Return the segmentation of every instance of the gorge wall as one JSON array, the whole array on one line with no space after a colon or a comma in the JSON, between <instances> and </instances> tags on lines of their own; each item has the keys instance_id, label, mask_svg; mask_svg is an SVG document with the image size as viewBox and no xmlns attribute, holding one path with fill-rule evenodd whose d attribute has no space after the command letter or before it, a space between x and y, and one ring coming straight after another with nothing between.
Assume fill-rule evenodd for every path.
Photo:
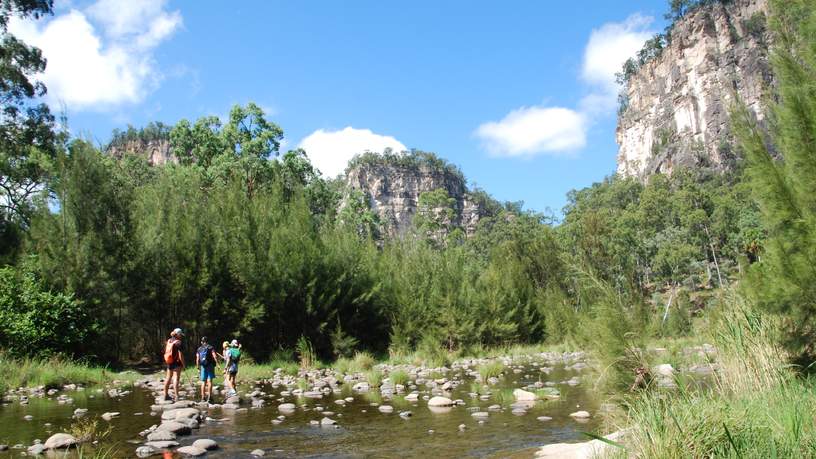
<instances>
[{"instance_id":1,"label":"gorge wall","mask_svg":"<svg viewBox=\"0 0 816 459\"><path fill-rule=\"evenodd\" d=\"M461 228L468 237L475 232L478 222L487 212L483 204L467 189L464 177L453 167L436 157L402 158L367 154L364 161L352 161L345 177L347 190L355 190L361 192L365 197L371 210L378 214L385 236L391 238L405 234L412 226L413 217L417 214L419 197L424 193L443 188L453 200L454 217L452 222L453 226ZM439 213L440 209L429 209L434 213Z\"/></svg>"},{"instance_id":2,"label":"gorge wall","mask_svg":"<svg viewBox=\"0 0 816 459\"><path fill-rule=\"evenodd\" d=\"M644 64L629 79L623 94L616 135L618 145L617 170L620 175L643 178L656 173L670 173L677 167L695 166L725 170L733 165L736 157L729 129L729 109L736 93L763 122L763 99L774 82L768 58L767 0L732 0L698 8L679 20L672 29L668 43L659 56Z\"/></svg>"},{"instance_id":3,"label":"gorge wall","mask_svg":"<svg viewBox=\"0 0 816 459\"><path fill-rule=\"evenodd\" d=\"M149 140L135 139L108 145L106 152L115 158L120 159L126 155L133 155L140 156L146 159L150 165L158 166L168 163L176 163L177 159L171 154L170 143L169 139L153 139Z\"/></svg>"}]
</instances>

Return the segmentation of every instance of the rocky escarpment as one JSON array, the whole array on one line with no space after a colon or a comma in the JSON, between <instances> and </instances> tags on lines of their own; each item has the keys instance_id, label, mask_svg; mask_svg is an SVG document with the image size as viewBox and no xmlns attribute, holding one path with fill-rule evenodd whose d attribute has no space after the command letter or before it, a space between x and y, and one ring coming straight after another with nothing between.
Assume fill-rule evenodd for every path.
<instances>
[{"instance_id":1,"label":"rocky escarpment","mask_svg":"<svg viewBox=\"0 0 816 459\"><path fill-rule=\"evenodd\" d=\"M465 179L457 169L432 155L413 154L384 156L370 153L351 162L346 174L346 190L354 190L363 194L370 208L379 218L384 235L388 237L397 237L409 231L414 217L417 213L419 200L423 194L443 188L452 199L453 217L451 223L453 227L461 228L468 237L475 232L478 222L487 212L480 199L467 189ZM443 209L427 209L434 214L441 214Z\"/></svg>"},{"instance_id":2,"label":"rocky escarpment","mask_svg":"<svg viewBox=\"0 0 816 459\"><path fill-rule=\"evenodd\" d=\"M642 65L629 79L623 94L616 135L619 146L618 174L646 178L653 173L671 173L676 167L693 166L725 170L732 166L736 158L729 129L729 110L736 94L763 121L762 100L773 83L768 57L769 34L766 26L767 0L730 0L699 8L678 21L670 33L667 45L658 56Z\"/></svg>"},{"instance_id":3,"label":"rocky escarpment","mask_svg":"<svg viewBox=\"0 0 816 459\"><path fill-rule=\"evenodd\" d=\"M133 155L140 156L146 159L150 165L162 165L168 163L176 163L177 159L171 154L170 143L169 139L159 139L149 140L135 139L109 145L106 152L115 158L120 159L126 155Z\"/></svg>"}]
</instances>

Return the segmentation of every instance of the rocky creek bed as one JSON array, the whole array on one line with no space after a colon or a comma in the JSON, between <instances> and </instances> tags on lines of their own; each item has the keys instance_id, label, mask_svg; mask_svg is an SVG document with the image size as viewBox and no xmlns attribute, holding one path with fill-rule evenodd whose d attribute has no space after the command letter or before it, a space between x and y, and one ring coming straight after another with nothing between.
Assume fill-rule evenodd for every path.
<instances>
[{"instance_id":1,"label":"rocky creek bed","mask_svg":"<svg viewBox=\"0 0 816 459\"><path fill-rule=\"evenodd\" d=\"M316 370L297 377L276 373L263 380L243 381L237 397L216 396L213 404L197 403L197 388L184 381L187 398L175 403L159 401L161 376L147 377L128 389L116 383L104 388L83 388L70 385L60 390L18 390L6 395L0 411L0 458L48 453L55 440L70 441L53 435L68 432L77 419L98 420L99 429L111 429L101 445L84 444L83 448L110 451L113 457L203 456L215 458L244 457L532 457L541 445L588 440L582 432L596 432L607 406L595 398L591 389L591 376L583 353L543 353L526 357L498 359L506 366L502 375L481 383L477 369L488 360L461 360L448 367L432 369L422 367L377 365L384 377L379 387L372 387L363 374L338 375L331 370ZM393 384L387 376L398 369L408 374L406 385ZM77 456L72 448L67 456Z\"/></svg>"}]
</instances>

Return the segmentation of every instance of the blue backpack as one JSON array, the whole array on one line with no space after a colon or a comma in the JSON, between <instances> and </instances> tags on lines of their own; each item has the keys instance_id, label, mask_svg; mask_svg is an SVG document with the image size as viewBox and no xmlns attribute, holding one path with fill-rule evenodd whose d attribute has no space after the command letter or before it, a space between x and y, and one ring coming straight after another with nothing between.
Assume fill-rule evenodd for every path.
<instances>
[{"instance_id":1,"label":"blue backpack","mask_svg":"<svg viewBox=\"0 0 816 459\"><path fill-rule=\"evenodd\" d=\"M202 367L210 364L215 362L210 362L210 354L213 347L206 345L198 348L197 354L198 352L199 363Z\"/></svg>"}]
</instances>

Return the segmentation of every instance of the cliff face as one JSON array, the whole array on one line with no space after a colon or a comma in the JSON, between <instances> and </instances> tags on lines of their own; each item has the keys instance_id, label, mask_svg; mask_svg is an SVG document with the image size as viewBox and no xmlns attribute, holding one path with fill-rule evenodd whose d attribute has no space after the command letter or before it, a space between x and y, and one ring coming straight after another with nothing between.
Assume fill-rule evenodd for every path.
<instances>
[{"instance_id":1,"label":"cliff face","mask_svg":"<svg viewBox=\"0 0 816 459\"><path fill-rule=\"evenodd\" d=\"M177 159L170 153L170 140L158 139L156 140L131 140L115 145L108 146L107 152L115 158L120 159L126 155L134 155L146 158L150 165L162 165L168 163L176 163Z\"/></svg>"},{"instance_id":2,"label":"cliff face","mask_svg":"<svg viewBox=\"0 0 816 459\"><path fill-rule=\"evenodd\" d=\"M768 34L765 20L767 13L767 0L733 0L698 9L678 21L672 30L669 44L658 57L642 66L630 79L624 94L626 101L618 120L616 136L619 147L617 171L621 175L645 178L654 173L670 173L678 166L709 167L720 170L729 168L735 159L728 123L730 107L736 93L756 114L759 120L763 120L762 99L773 82L768 56Z\"/></svg>"},{"instance_id":3,"label":"cliff face","mask_svg":"<svg viewBox=\"0 0 816 459\"><path fill-rule=\"evenodd\" d=\"M445 168L426 163L412 164L400 164L383 160L352 165L345 176L347 189L360 191L367 198L369 206L379 217L385 236L391 238L400 236L411 228L413 218L418 210L418 202L421 194L443 188L453 200L454 216L452 222L453 226L461 228L468 237L473 234L481 217L485 215L484 208L468 191L464 180L460 174L456 174ZM440 214L443 209L430 209L431 213Z\"/></svg>"}]
</instances>

